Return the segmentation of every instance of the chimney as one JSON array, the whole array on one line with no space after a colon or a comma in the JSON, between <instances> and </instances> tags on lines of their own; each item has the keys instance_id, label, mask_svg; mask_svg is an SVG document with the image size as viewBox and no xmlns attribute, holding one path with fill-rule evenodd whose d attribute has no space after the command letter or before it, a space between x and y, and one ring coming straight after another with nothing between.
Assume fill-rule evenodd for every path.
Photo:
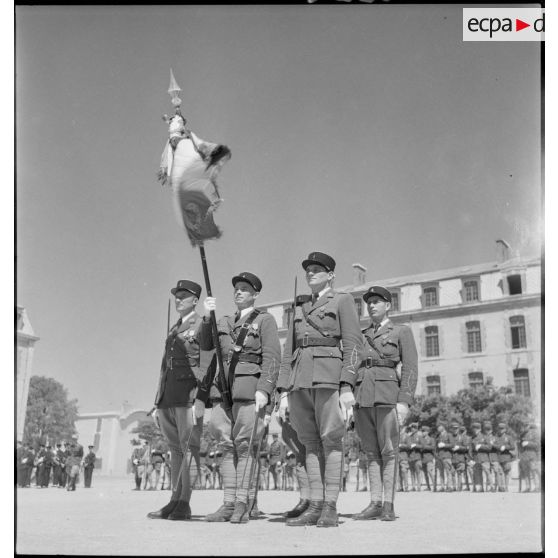
<instances>
[{"instance_id":1,"label":"chimney","mask_svg":"<svg viewBox=\"0 0 558 558\"><path fill-rule=\"evenodd\" d=\"M363 265L359 263L352 263L353 271L353 285L358 286L363 285L366 281L366 273L367 269Z\"/></svg>"},{"instance_id":2,"label":"chimney","mask_svg":"<svg viewBox=\"0 0 558 558\"><path fill-rule=\"evenodd\" d=\"M509 259L510 255L510 245L506 241L502 239L496 240L497 248L497 263L503 263Z\"/></svg>"}]
</instances>

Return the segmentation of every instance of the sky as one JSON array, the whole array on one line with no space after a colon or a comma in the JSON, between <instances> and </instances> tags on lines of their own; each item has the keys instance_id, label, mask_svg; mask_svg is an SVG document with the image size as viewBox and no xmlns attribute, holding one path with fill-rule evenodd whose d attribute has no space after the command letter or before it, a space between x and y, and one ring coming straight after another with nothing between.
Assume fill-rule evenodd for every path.
<instances>
[{"instance_id":1,"label":"sky","mask_svg":"<svg viewBox=\"0 0 558 558\"><path fill-rule=\"evenodd\" d=\"M221 172L219 183L224 201L214 217L224 236L205 245L212 286L220 314L233 311L231 277L241 271L255 272L263 281L262 304L291 298L295 275L303 292L302 260L313 250L326 252L337 260L337 286L351 284L353 262L366 266L368 281L496 260L495 239L504 238L522 257L540 256L542 238L540 45L536 43L463 43L461 6L321 5L294 6L16 6L16 300L27 312L37 337L32 373L60 380L83 412L118 410L125 399L134 407L149 409L154 399L166 329L169 290L182 278L204 283L200 258L176 220L170 193L155 178L168 132L161 116L172 111L168 89L170 67L182 89L182 112L199 138L229 146L233 156Z\"/></svg>"}]
</instances>

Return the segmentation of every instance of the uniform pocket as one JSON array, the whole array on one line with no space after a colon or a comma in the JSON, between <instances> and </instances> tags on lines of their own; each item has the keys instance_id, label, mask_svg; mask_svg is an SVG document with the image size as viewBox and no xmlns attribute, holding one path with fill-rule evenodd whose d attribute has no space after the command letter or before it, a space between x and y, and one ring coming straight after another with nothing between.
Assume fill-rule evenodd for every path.
<instances>
[{"instance_id":1,"label":"uniform pocket","mask_svg":"<svg viewBox=\"0 0 558 558\"><path fill-rule=\"evenodd\" d=\"M233 400L242 401L252 401L254 398L258 382L261 374L261 370L259 366L251 363L239 363L235 371L235 375L232 392Z\"/></svg>"},{"instance_id":2,"label":"uniform pocket","mask_svg":"<svg viewBox=\"0 0 558 558\"><path fill-rule=\"evenodd\" d=\"M396 378L395 377L395 373L393 373L394 379L388 379L375 377L375 386L374 405L396 405L399 391L399 386Z\"/></svg>"}]
</instances>

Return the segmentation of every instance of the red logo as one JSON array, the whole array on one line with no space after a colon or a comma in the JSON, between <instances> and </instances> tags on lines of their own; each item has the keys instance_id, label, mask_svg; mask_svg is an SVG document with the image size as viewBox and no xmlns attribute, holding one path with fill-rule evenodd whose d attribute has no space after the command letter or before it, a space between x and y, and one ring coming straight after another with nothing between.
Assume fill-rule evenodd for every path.
<instances>
[{"instance_id":1,"label":"red logo","mask_svg":"<svg viewBox=\"0 0 558 558\"><path fill-rule=\"evenodd\" d=\"M516 18L515 22L516 32L524 29L531 26L531 25L521 20Z\"/></svg>"}]
</instances>

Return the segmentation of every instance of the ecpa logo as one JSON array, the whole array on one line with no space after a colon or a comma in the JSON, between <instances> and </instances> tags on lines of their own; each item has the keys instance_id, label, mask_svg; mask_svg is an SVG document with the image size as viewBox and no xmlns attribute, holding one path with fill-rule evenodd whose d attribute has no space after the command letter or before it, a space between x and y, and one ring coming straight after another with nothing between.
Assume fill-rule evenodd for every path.
<instances>
[{"instance_id":1,"label":"ecpa logo","mask_svg":"<svg viewBox=\"0 0 558 558\"><path fill-rule=\"evenodd\" d=\"M463 8L463 41L544 41L544 32L545 18L544 9L540 8Z\"/></svg>"}]
</instances>

